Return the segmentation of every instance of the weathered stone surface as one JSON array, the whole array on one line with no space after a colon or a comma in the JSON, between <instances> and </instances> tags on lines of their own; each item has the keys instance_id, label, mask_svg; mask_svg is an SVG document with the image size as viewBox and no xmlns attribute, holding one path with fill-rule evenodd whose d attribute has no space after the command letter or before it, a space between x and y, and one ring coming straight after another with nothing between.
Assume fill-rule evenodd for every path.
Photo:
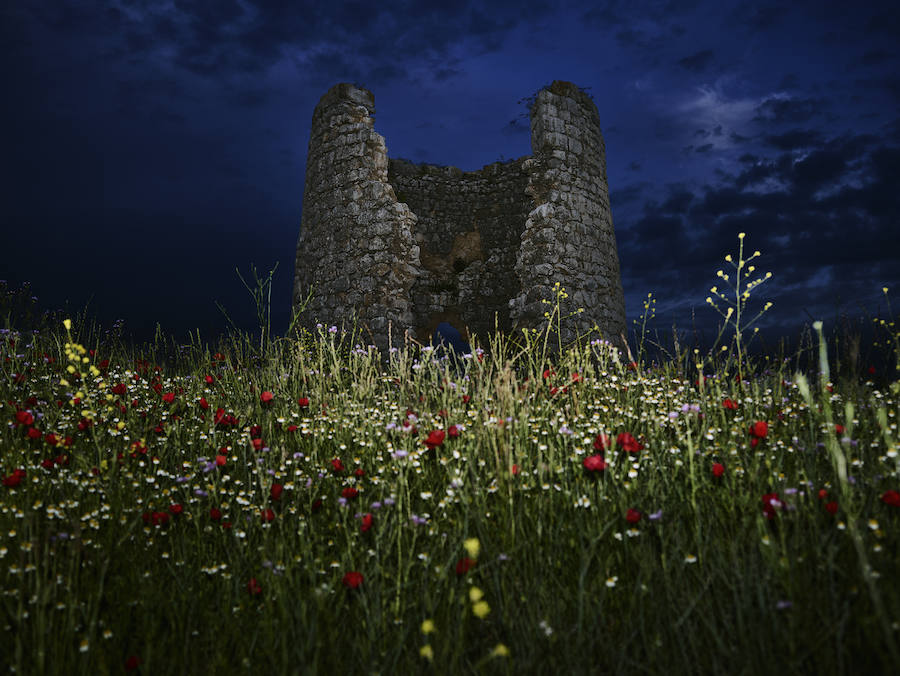
<instances>
[{"instance_id":1,"label":"weathered stone surface","mask_svg":"<svg viewBox=\"0 0 900 676\"><path fill-rule=\"evenodd\" d=\"M315 332L316 322L351 330L355 318L366 342L374 344L386 358L390 322L392 346L402 348L404 331L426 344L440 322L447 321L460 329L465 340L474 332L482 345L495 328L507 333L546 326L544 298L555 303L554 284L558 281L570 296L560 302L563 317L581 306L585 311L561 322L563 345L597 325L603 337L621 347L620 334L625 332L625 307L607 185L604 143L595 104L572 83L557 81L539 92L530 112L533 156L492 164L473 172L388 158L384 138L373 129L374 97L370 91L345 83L335 85L322 97L313 114L292 303L295 312L314 283L312 299L297 323Z\"/></svg>"}]
</instances>

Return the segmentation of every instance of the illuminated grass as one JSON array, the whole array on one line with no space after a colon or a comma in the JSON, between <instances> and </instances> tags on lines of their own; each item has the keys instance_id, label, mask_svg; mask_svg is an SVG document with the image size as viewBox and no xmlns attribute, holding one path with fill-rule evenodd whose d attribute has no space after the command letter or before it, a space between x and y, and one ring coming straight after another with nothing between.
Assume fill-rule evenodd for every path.
<instances>
[{"instance_id":1,"label":"illuminated grass","mask_svg":"<svg viewBox=\"0 0 900 676\"><path fill-rule=\"evenodd\" d=\"M259 342L237 337L212 354L196 345L162 363L151 347L138 355L76 320L28 333L4 329L0 416L6 423L0 443L0 663L21 674L177 673L771 673L779 671L880 673L897 660L900 631L900 480L896 420L900 381L867 373L831 378L826 359L814 375L791 371L783 358L758 368L738 356L739 337L728 354L686 352L650 370L643 362L643 339L635 362L597 339L556 356L547 352L548 334L526 334L516 347L496 337L489 353L477 347L458 377L424 351L401 350L386 371L371 351L344 346L337 334ZM887 324L896 358L900 359L896 328Z\"/></svg>"}]
</instances>

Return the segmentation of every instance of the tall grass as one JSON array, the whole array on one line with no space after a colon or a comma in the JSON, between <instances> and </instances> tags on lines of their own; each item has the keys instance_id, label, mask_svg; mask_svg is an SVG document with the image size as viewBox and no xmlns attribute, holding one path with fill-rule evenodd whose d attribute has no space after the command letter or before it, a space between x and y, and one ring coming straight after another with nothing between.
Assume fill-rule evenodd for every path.
<instances>
[{"instance_id":1,"label":"tall grass","mask_svg":"<svg viewBox=\"0 0 900 676\"><path fill-rule=\"evenodd\" d=\"M197 340L181 347L158 332L154 342L135 349L82 318L45 317L26 331L8 316L3 334L0 463L0 665L17 674L448 673L884 673L897 664L900 629L900 463L896 441L897 370L870 374L851 335L841 374L830 372L822 325L816 322L816 359L805 374L794 354L750 363L739 318L750 287L741 248L733 310L722 314L736 332L722 349L679 348L664 362L647 365L643 330L634 356L590 335L553 352L551 332L559 333L561 288L544 329L474 343L458 374L427 347L409 343L386 360L326 327L275 339L234 334L212 349ZM900 335L893 321L884 323L882 349L900 364Z\"/></svg>"}]
</instances>

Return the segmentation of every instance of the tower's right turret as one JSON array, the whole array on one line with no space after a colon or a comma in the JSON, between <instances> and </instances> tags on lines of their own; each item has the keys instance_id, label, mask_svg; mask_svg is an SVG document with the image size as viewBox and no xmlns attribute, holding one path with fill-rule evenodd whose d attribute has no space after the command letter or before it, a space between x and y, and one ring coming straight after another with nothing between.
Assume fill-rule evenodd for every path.
<instances>
[{"instance_id":1,"label":"tower's right turret","mask_svg":"<svg viewBox=\"0 0 900 676\"><path fill-rule=\"evenodd\" d=\"M597 108L588 96L571 83L555 80L550 87L539 92L531 110L531 127L533 158L523 164L530 177L528 189L535 206L528 216L515 268L522 290L518 297L510 301L511 319L518 327L536 328L547 323L543 313L551 311L552 306L541 303L541 298L556 302L555 283L559 282L569 296L560 302L563 317L582 307L584 312L564 320L561 324L563 345L588 332L596 322L604 338L623 348L619 335L626 331L624 299L606 175L605 149Z\"/></svg>"}]
</instances>

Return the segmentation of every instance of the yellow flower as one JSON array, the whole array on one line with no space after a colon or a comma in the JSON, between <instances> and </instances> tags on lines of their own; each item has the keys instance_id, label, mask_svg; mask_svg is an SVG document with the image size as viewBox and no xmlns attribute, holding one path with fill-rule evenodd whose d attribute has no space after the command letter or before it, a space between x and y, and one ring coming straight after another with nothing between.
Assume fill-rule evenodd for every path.
<instances>
[{"instance_id":1,"label":"yellow flower","mask_svg":"<svg viewBox=\"0 0 900 676\"><path fill-rule=\"evenodd\" d=\"M434 623L431 619L427 619L422 622L421 627L421 631L426 635L435 631L435 627Z\"/></svg>"},{"instance_id":2,"label":"yellow flower","mask_svg":"<svg viewBox=\"0 0 900 676\"><path fill-rule=\"evenodd\" d=\"M71 319L66 319L62 321L65 328L67 331L71 329Z\"/></svg>"},{"instance_id":3,"label":"yellow flower","mask_svg":"<svg viewBox=\"0 0 900 676\"><path fill-rule=\"evenodd\" d=\"M483 591L476 587L471 587L469 591L469 595L471 603L475 603L480 600L481 600L483 596Z\"/></svg>"},{"instance_id":4,"label":"yellow flower","mask_svg":"<svg viewBox=\"0 0 900 676\"><path fill-rule=\"evenodd\" d=\"M484 601L479 601L474 604L472 609L474 614L482 620L490 611L488 603Z\"/></svg>"},{"instance_id":5,"label":"yellow flower","mask_svg":"<svg viewBox=\"0 0 900 676\"><path fill-rule=\"evenodd\" d=\"M508 657L510 654L508 647L501 643L498 643L492 651L491 656L494 657Z\"/></svg>"},{"instance_id":6,"label":"yellow flower","mask_svg":"<svg viewBox=\"0 0 900 676\"><path fill-rule=\"evenodd\" d=\"M433 650L431 646L427 644L420 648L419 655L429 660L433 660Z\"/></svg>"},{"instance_id":7,"label":"yellow flower","mask_svg":"<svg viewBox=\"0 0 900 676\"><path fill-rule=\"evenodd\" d=\"M477 559L480 551L480 541L476 538L471 538L464 541L464 547L467 551L469 555L472 559Z\"/></svg>"}]
</instances>

